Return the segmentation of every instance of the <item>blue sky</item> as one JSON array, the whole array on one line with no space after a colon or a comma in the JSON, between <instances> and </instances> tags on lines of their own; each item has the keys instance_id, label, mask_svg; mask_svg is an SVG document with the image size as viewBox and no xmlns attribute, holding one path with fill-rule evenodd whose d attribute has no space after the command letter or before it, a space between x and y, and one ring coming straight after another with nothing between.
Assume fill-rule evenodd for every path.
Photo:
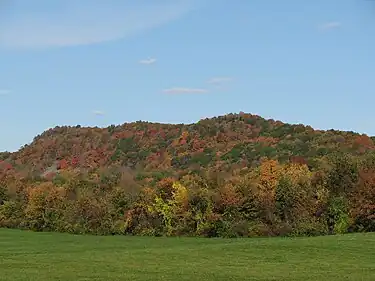
<instances>
[{"instance_id":1,"label":"blue sky","mask_svg":"<svg viewBox=\"0 0 375 281\"><path fill-rule=\"evenodd\" d=\"M77 125L104 126L139 120L179 123L194 122L202 118L243 111L286 122L307 124L320 129L344 129L375 135L375 112L373 106L375 99L375 2L363 0L241 0L232 1L226 0L79 0L4 0L0 7L0 126L2 130L0 149L13 151L32 140L34 136L55 125Z\"/></svg>"}]
</instances>

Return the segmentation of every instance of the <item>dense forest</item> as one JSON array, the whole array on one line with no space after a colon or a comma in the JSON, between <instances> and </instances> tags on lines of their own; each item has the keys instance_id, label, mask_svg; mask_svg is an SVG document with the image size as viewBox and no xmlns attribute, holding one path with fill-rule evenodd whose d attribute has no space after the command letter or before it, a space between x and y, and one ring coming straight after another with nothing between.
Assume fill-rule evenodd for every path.
<instances>
[{"instance_id":1,"label":"dense forest","mask_svg":"<svg viewBox=\"0 0 375 281\"><path fill-rule=\"evenodd\" d=\"M0 152L0 227L31 229L38 231L53 231L74 233L148 235L176 235L220 237L295 235L320 235L350 232L375 231L375 147L373 138L362 134L332 130L315 130L310 126L286 124L276 120L267 120L255 115L240 113L205 119L193 124L161 124L140 121L106 128L58 127L48 130L33 139L32 143L13 153Z\"/></svg>"}]
</instances>

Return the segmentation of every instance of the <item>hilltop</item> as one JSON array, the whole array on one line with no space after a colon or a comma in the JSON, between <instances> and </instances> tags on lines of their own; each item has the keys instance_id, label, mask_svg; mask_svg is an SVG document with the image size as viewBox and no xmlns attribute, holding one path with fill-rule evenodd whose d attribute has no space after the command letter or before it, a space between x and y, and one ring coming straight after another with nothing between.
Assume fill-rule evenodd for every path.
<instances>
[{"instance_id":1,"label":"hilltop","mask_svg":"<svg viewBox=\"0 0 375 281\"><path fill-rule=\"evenodd\" d=\"M256 115L241 113L227 115L214 118L201 120L194 124L166 124L143 122L142 121L104 128L72 127L56 127L47 131L36 137L30 145L26 145L17 152L0 154L2 171L26 172L33 175L55 173L64 169L78 169L82 171L91 171L97 169L113 167L124 167L139 172L164 172L169 175L205 170L228 171L239 168L256 166L261 158L275 159L282 163L289 161L297 161L308 164L310 168L315 169L328 155L341 151L360 156L375 149L373 138L356 133L333 130L315 130L310 126L289 124L273 120L268 120Z\"/></svg>"}]
</instances>

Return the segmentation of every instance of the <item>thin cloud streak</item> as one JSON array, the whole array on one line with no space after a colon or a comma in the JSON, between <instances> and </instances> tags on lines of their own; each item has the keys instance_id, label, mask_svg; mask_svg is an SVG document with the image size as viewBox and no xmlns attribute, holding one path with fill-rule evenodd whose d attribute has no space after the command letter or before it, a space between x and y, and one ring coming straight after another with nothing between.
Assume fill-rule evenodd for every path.
<instances>
[{"instance_id":1,"label":"thin cloud streak","mask_svg":"<svg viewBox=\"0 0 375 281\"><path fill-rule=\"evenodd\" d=\"M94 110L92 113L97 116L101 116L105 115L105 112L98 110Z\"/></svg>"},{"instance_id":2,"label":"thin cloud streak","mask_svg":"<svg viewBox=\"0 0 375 281\"><path fill-rule=\"evenodd\" d=\"M0 27L0 46L8 48L38 48L71 46L92 44L121 39L159 26L178 19L193 9L191 0L179 0L175 1L167 0L156 1L152 4L135 5L133 1L114 2L110 1L74 0L55 0L49 7L52 11L44 9L44 12L35 12L39 9L30 9L26 2L19 3L6 11L13 17L2 17ZM35 7L44 6L44 1L35 0Z\"/></svg>"},{"instance_id":3,"label":"thin cloud streak","mask_svg":"<svg viewBox=\"0 0 375 281\"><path fill-rule=\"evenodd\" d=\"M154 64L157 60L154 58L149 58L151 59L147 59L141 60L138 62L141 64L147 65Z\"/></svg>"},{"instance_id":4,"label":"thin cloud streak","mask_svg":"<svg viewBox=\"0 0 375 281\"><path fill-rule=\"evenodd\" d=\"M206 93L209 91L205 89L195 88L187 88L179 87L175 87L173 88L163 90L164 93L169 94L199 94Z\"/></svg>"},{"instance_id":5,"label":"thin cloud streak","mask_svg":"<svg viewBox=\"0 0 375 281\"><path fill-rule=\"evenodd\" d=\"M230 77L214 77L207 81L210 84L218 84L226 82L230 82L234 79Z\"/></svg>"},{"instance_id":6,"label":"thin cloud streak","mask_svg":"<svg viewBox=\"0 0 375 281\"><path fill-rule=\"evenodd\" d=\"M335 21L331 22L329 22L325 23L320 26L320 29L325 30L329 30L338 28L342 26L343 25L339 22Z\"/></svg>"}]
</instances>

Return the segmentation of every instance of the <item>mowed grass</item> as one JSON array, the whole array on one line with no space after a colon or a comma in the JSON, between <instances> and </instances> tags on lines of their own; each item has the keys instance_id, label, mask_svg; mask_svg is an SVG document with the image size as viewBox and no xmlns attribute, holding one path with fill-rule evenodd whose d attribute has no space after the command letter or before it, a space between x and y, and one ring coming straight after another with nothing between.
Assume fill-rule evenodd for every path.
<instances>
[{"instance_id":1,"label":"mowed grass","mask_svg":"<svg viewBox=\"0 0 375 281\"><path fill-rule=\"evenodd\" d=\"M36 233L25 231L0 229L0 280L18 281L33 280L43 281L48 280L92 280L115 281L124 280L140 281L151 280L175 281L246 280L273 280L278 281L309 280L326 281L361 280L375 281L375 233L309 238L208 239L200 238L176 238L79 236L75 235L52 233Z\"/></svg>"}]
</instances>

